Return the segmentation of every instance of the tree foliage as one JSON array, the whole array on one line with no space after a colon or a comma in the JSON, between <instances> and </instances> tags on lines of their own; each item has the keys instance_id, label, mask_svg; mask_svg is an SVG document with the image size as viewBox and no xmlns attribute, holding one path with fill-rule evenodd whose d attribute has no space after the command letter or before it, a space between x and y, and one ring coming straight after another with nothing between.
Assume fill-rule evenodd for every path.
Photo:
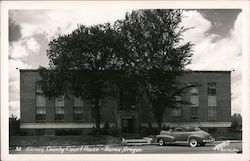
<instances>
[{"instance_id":1,"label":"tree foliage","mask_svg":"<svg viewBox=\"0 0 250 161\"><path fill-rule=\"evenodd\" d=\"M192 45L189 41L186 43L182 42L182 35L187 29L181 26L182 14L182 10L172 10L158 9L148 10L136 10L126 14L125 19L116 21L114 25L106 24L102 24L88 27L81 25L69 35L61 35L50 42L47 53L49 60L49 68L44 68L40 67L39 72L42 78L43 89L46 95L50 97L54 97L71 91L73 95L92 100L94 106L96 127L99 128L100 124L100 107L99 102L106 94L107 82L114 82L120 89L130 91L141 93L145 93L152 105L152 110L155 118L159 126L161 125L165 108L175 108L178 103L186 103L186 101L176 99L176 96L180 96L186 88L176 78L182 74L186 65L190 63L192 53L191 49Z\"/></svg>"},{"instance_id":2,"label":"tree foliage","mask_svg":"<svg viewBox=\"0 0 250 161\"><path fill-rule=\"evenodd\" d=\"M176 100L176 96L180 96L186 88L183 88L183 86L176 78L182 74L186 65L190 63L192 54L191 48L192 44L189 42L186 43L182 42L182 34L188 29L181 26L182 14L182 10L164 10L159 9L155 10L140 10L132 11L132 13L127 13L125 20L119 21L116 24L117 31L124 37L125 47L129 51L123 60L127 69L126 71L137 77L140 85L144 90L149 98L153 108L152 109L154 116L160 127L162 121L164 112L167 107L172 108L176 107L177 102L180 103L187 103L186 101L180 100Z\"/></svg>"},{"instance_id":3,"label":"tree foliage","mask_svg":"<svg viewBox=\"0 0 250 161\"><path fill-rule=\"evenodd\" d=\"M233 116L231 118L231 126L232 130L238 131L239 130L242 128L242 118L241 114L237 113L233 114Z\"/></svg>"},{"instance_id":4,"label":"tree foliage","mask_svg":"<svg viewBox=\"0 0 250 161\"><path fill-rule=\"evenodd\" d=\"M110 25L111 24L102 24L104 25L99 25L88 27L81 25L69 35L61 35L49 43L49 49L47 53L49 60L49 69L40 67L39 72L42 78L43 90L47 96L52 97L67 94L67 91L71 91L73 95L81 97L84 99L92 100L94 108L96 127L100 128L100 102L102 98L104 98L107 93L105 89L107 86L107 81L111 72L119 67L119 61L116 56L116 55L122 51L120 48L122 42Z\"/></svg>"}]
</instances>

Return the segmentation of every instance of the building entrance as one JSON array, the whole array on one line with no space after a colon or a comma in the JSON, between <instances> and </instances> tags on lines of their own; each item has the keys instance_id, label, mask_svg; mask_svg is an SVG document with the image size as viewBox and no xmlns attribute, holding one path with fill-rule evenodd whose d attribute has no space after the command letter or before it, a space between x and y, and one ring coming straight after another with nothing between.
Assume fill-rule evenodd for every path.
<instances>
[{"instance_id":1,"label":"building entrance","mask_svg":"<svg viewBox=\"0 0 250 161\"><path fill-rule=\"evenodd\" d=\"M133 133L135 130L135 119L133 118L122 118L121 123L122 129L122 133Z\"/></svg>"}]
</instances>

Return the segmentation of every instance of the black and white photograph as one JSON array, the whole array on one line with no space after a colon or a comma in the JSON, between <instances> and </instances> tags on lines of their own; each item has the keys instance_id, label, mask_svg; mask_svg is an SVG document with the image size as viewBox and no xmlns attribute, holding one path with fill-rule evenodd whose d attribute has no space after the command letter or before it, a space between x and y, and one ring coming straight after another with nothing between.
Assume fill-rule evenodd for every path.
<instances>
[{"instance_id":1,"label":"black and white photograph","mask_svg":"<svg viewBox=\"0 0 250 161\"><path fill-rule=\"evenodd\" d=\"M95 2L73 8L13 8L8 8L8 61L8 80L7 84L8 92L8 106L4 107L8 113L8 131L2 128L1 133L8 133L8 154L17 157L32 154L47 156L47 154L56 154L63 157L69 154L78 154L82 156L89 154L96 156L103 154L129 154L134 155L138 154L153 155L162 154L166 157L170 154L189 154L193 156L200 154L225 155L235 155L242 159L250 151L244 151L243 144L250 142L242 135L245 129L249 132L243 121L250 118L244 114L249 112L243 104L244 92L243 71L247 71L244 66L244 52L243 48L244 40L244 16L246 11L241 7L226 7L196 8L170 7L163 2L158 2L156 7L138 4L134 5L109 3L95 7Z\"/></svg>"}]
</instances>

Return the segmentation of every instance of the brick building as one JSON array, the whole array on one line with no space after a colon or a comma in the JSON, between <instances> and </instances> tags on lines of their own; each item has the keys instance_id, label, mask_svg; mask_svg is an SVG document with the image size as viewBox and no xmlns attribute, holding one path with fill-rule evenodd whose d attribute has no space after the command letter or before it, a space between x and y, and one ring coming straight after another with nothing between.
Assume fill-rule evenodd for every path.
<instances>
[{"instance_id":1,"label":"brick building","mask_svg":"<svg viewBox=\"0 0 250 161\"><path fill-rule=\"evenodd\" d=\"M95 126L92 111L92 106L89 102L70 95L67 97L63 96L51 99L45 97L41 89L41 85L38 83L40 79L37 70L20 70L20 101L21 121L20 128L33 135L53 135L62 129L75 130L79 130L84 133ZM231 113L231 84L230 71L195 71L191 72L188 72L179 78L182 82L194 84L195 82L201 86L191 87L186 97L193 104L180 106L178 109L166 109L163 122L163 126L194 126L206 129L225 129L231 125L230 121ZM131 100L128 108L124 108L123 103L123 99L121 95L117 94L117 97L107 98L105 102L101 104L101 127L104 126L104 122L108 122L110 126L118 127L123 133L131 133L139 131L141 128L150 126L157 126L149 109L146 99L143 97L131 96Z\"/></svg>"}]
</instances>

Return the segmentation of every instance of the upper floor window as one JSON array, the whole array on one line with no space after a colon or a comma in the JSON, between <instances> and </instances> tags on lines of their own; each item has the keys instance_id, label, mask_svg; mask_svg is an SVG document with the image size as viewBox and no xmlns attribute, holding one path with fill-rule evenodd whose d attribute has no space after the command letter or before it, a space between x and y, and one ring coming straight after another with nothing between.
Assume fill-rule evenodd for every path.
<instances>
[{"instance_id":1,"label":"upper floor window","mask_svg":"<svg viewBox=\"0 0 250 161\"><path fill-rule=\"evenodd\" d=\"M37 82L36 85L36 93L43 93L42 86L41 82Z\"/></svg>"},{"instance_id":2,"label":"upper floor window","mask_svg":"<svg viewBox=\"0 0 250 161\"><path fill-rule=\"evenodd\" d=\"M190 83L188 84L193 86L189 88L189 91L191 95L196 95L200 92L199 91L198 83L194 82L195 83Z\"/></svg>"},{"instance_id":3,"label":"upper floor window","mask_svg":"<svg viewBox=\"0 0 250 161\"><path fill-rule=\"evenodd\" d=\"M216 107L217 105L216 96L208 96L208 107Z\"/></svg>"},{"instance_id":4,"label":"upper floor window","mask_svg":"<svg viewBox=\"0 0 250 161\"><path fill-rule=\"evenodd\" d=\"M81 98L79 97L74 97L74 107L82 107L83 106L83 102Z\"/></svg>"},{"instance_id":5,"label":"upper floor window","mask_svg":"<svg viewBox=\"0 0 250 161\"><path fill-rule=\"evenodd\" d=\"M199 105L199 96L195 95L191 95L190 97L190 101L191 105L189 106L194 107L198 107Z\"/></svg>"},{"instance_id":6,"label":"upper floor window","mask_svg":"<svg viewBox=\"0 0 250 161\"><path fill-rule=\"evenodd\" d=\"M216 93L216 83L208 83L208 95L215 95Z\"/></svg>"},{"instance_id":7,"label":"upper floor window","mask_svg":"<svg viewBox=\"0 0 250 161\"><path fill-rule=\"evenodd\" d=\"M55 107L64 107L64 96L58 96L60 97L56 97L55 100Z\"/></svg>"},{"instance_id":8,"label":"upper floor window","mask_svg":"<svg viewBox=\"0 0 250 161\"><path fill-rule=\"evenodd\" d=\"M198 94L198 87L190 87L190 94Z\"/></svg>"},{"instance_id":9,"label":"upper floor window","mask_svg":"<svg viewBox=\"0 0 250 161\"><path fill-rule=\"evenodd\" d=\"M121 109L135 109L136 107L136 95L135 91L134 93L126 91L127 90L120 90L119 95L119 104Z\"/></svg>"},{"instance_id":10,"label":"upper floor window","mask_svg":"<svg viewBox=\"0 0 250 161\"><path fill-rule=\"evenodd\" d=\"M38 94L40 95L36 95L36 107L45 107L46 103L46 99L44 95Z\"/></svg>"}]
</instances>

